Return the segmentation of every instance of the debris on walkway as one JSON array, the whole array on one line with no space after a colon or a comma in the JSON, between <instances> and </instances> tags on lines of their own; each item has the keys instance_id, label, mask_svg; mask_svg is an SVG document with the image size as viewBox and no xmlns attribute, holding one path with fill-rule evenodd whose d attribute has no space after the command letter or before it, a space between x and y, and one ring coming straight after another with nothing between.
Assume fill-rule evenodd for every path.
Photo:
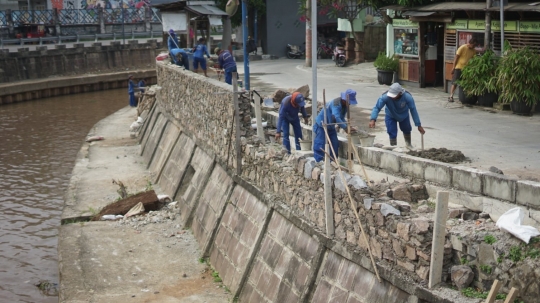
<instances>
[{"instance_id":1,"label":"debris on walkway","mask_svg":"<svg viewBox=\"0 0 540 303\"><path fill-rule=\"evenodd\" d=\"M159 200L155 192L152 190L136 194L112 203L103 208L92 220L93 221L100 220L102 216L107 215L124 215L128 213L131 209L139 203L142 203L145 211L155 211L160 209L164 205Z\"/></svg>"}]
</instances>

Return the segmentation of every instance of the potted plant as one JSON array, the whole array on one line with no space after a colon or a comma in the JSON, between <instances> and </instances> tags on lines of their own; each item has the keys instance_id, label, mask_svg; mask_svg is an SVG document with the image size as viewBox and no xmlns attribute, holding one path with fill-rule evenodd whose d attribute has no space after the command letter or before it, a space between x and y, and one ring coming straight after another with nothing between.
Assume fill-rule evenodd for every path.
<instances>
[{"instance_id":1,"label":"potted plant","mask_svg":"<svg viewBox=\"0 0 540 303\"><path fill-rule=\"evenodd\" d=\"M474 97L478 97L478 104L483 106L492 107L494 102L496 102L498 97L498 92L496 84L496 75L498 58L492 50L487 50L483 55L473 57L463 69L458 84L461 89L460 93L464 94L465 100L461 100L462 103L474 104Z\"/></svg>"},{"instance_id":2,"label":"potted plant","mask_svg":"<svg viewBox=\"0 0 540 303\"><path fill-rule=\"evenodd\" d=\"M399 60L396 56L387 57L385 53L379 52L378 56L374 62L374 65L377 70L378 74L378 80L379 84L391 85L393 81L394 76L394 72L397 72L399 67Z\"/></svg>"},{"instance_id":3,"label":"potted plant","mask_svg":"<svg viewBox=\"0 0 540 303\"><path fill-rule=\"evenodd\" d=\"M540 97L540 75L538 72L540 69L540 56L532 49L526 47L524 48L508 50L500 60L497 70L496 84L499 89L499 101L503 103L510 103L513 113L521 115L531 115L531 111L533 107L538 101Z\"/></svg>"}]
</instances>

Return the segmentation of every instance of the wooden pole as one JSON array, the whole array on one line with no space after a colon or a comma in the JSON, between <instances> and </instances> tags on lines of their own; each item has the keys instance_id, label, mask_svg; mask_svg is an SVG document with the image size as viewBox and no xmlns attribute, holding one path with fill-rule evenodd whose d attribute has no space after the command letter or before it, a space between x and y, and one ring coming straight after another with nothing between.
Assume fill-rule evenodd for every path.
<instances>
[{"instance_id":1,"label":"wooden pole","mask_svg":"<svg viewBox=\"0 0 540 303\"><path fill-rule=\"evenodd\" d=\"M325 206L326 231L328 236L331 237L333 236L335 231L334 228L333 199L332 198L331 175L329 151L329 147L331 143L325 136L325 150L324 175L324 184ZM327 126L328 118L326 112L326 108L325 89L323 89L323 121L322 126L325 132L326 132L328 125ZM313 142L316 140L313 138Z\"/></svg>"},{"instance_id":2,"label":"wooden pole","mask_svg":"<svg viewBox=\"0 0 540 303\"><path fill-rule=\"evenodd\" d=\"M501 284L496 278L493 283L485 303L493 303L495 300L498 293L498 292L502 286L502 282Z\"/></svg>"},{"instance_id":3,"label":"wooden pole","mask_svg":"<svg viewBox=\"0 0 540 303\"><path fill-rule=\"evenodd\" d=\"M237 77L237 73L233 71L233 96L235 111L235 118L236 122L235 126L236 138L236 156L237 168L236 166L237 175L241 176L241 147L240 132L240 128L239 105L238 94Z\"/></svg>"},{"instance_id":4,"label":"wooden pole","mask_svg":"<svg viewBox=\"0 0 540 303\"><path fill-rule=\"evenodd\" d=\"M513 303L517 295L517 289L513 287L512 287L504 302L505 303Z\"/></svg>"},{"instance_id":5,"label":"wooden pole","mask_svg":"<svg viewBox=\"0 0 540 303\"><path fill-rule=\"evenodd\" d=\"M379 275L377 267L371 251L370 245L364 230L356 208L356 204L353 199L347 184L346 178L344 176L340 166L338 165L338 170L343 183L348 195L350 203L351 208L355 215L359 226L361 230L362 235L368 249L373 267L379 282L382 283L382 281ZM337 155L333 147L334 146L330 146L335 160L337 159ZM330 139L326 128L324 128L325 135L328 142ZM330 155L328 154L325 156L327 157Z\"/></svg>"},{"instance_id":6,"label":"wooden pole","mask_svg":"<svg viewBox=\"0 0 540 303\"><path fill-rule=\"evenodd\" d=\"M422 152L424 149L424 134L421 134L421 142Z\"/></svg>"},{"instance_id":7,"label":"wooden pole","mask_svg":"<svg viewBox=\"0 0 540 303\"><path fill-rule=\"evenodd\" d=\"M257 129L257 133L258 137L262 140L263 143L265 143L265 139L263 127L262 122L262 118L260 101L258 100L254 100L255 107L256 125Z\"/></svg>"},{"instance_id":8,"label":"wooden pole","mask_svg":"<svg viewBox=\"0 0 540 303\"><path fill-rule=\"evenodd\" d=\"M353 171L352 150L351 152L352 146L351 130L350 121L350 114L349 99L349 95L346 96L347 120L347 143L348 141L347 148L347 166L349 170L350 173L354 172Z\"/></svg>"},{"instance_id":9,"label":"wooden pole","mask_svg":"<svg viewBox=\"0 0 540 303\"><path fill-rule=\"evenodd\" d=\"M444 253L444 249L446 229L446 223L448 215L448 205L449 193L445 191L437 191L437 200L435 212L435 216L432 246L428 286L430 289L436 286L441 282Z\"/></svg>"}]
</instances>

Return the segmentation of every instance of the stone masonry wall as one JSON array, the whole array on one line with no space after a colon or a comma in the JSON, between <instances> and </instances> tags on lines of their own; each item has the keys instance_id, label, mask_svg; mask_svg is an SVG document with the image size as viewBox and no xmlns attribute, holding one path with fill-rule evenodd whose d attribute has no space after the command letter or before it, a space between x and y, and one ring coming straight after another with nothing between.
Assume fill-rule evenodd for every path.
<instances>
[{"instance_id":1,"label":"stone masonry wall","mask_svg":"<svg viewBox=\"0 0 540 303\"><path fill-rule=\"evenodd\" d=\"M155 40L151 40L143 44L138 44L138 40L131 40L125 45L121 45L119 41L113 42L108 46L103 46L99 43L95 43L90 47L85 47L82 43L74 45L74 48L65 48L65 45L57 45L55 49L50 50L45 46L40 47L35 51L30 51L26 48L20 48L18 52L12 54L7 50L0 52L0 83L5 83L33 79L39 79L54 76L63 76L76 75L94 72L100 72L124 70L128 69L147 68L153 65L161 44Z\"/></svg>"}]
</instances>

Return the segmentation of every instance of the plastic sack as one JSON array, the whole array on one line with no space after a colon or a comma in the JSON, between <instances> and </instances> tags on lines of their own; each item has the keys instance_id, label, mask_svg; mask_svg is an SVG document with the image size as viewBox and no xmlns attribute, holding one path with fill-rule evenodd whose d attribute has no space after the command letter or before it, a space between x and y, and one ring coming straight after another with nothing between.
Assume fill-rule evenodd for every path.
<instances>
[{"instance_id":1,"label":"plastic sack","mask_svg":"<svg viewBox=\"0 0 540 303\"><path fill-rule=\"evenodd\" d=\"M534 237L540 235L540 232L535 228L531 226L525 226L521 225L524 217L523 209L516 207L509 210L502 215L501 215L496 224L500 229L506 231L528 244L531 237Z\"/></svg>"},{"instance_id":2,"label":"plastic sack","mask_svg":"<svg viewBox=\"0 0 540 303\"><path fill-rule=\"evenodd\" d=\"M120 219L124 217L125 216L119 215L104 215L100 218L103 220L108 221L106 220L112 221Z\"/></svg>"}]
</instances>

